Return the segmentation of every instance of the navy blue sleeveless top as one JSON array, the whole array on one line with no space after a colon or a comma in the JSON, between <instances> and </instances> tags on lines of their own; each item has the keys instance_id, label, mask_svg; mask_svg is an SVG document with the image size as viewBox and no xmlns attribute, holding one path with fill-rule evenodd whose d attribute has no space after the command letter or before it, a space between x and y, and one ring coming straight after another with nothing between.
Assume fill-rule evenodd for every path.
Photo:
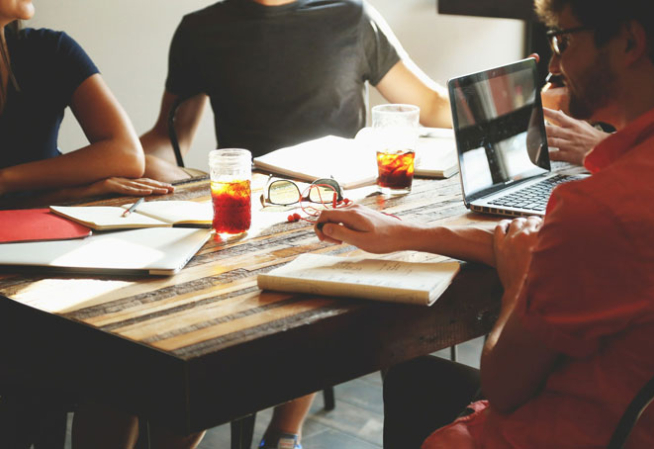
<instances>
[{"instance_id":1,"label":"navy blue sleeveless top","mask_svg":"<svg viewBox=\"0 0 654 449\"><path fill-rule=\"evenodd\" d=\"M16 35L7 31L6 37L12 68L20 90L16 91L9 81L7 99L4 109L0 114L0 168L50 158L59 155L57 138L64 111L70 104L73 93L84 80L98 72L97 68L81 47L67 34L46 29L23 29Z\"/></svg>"}]
</instances>

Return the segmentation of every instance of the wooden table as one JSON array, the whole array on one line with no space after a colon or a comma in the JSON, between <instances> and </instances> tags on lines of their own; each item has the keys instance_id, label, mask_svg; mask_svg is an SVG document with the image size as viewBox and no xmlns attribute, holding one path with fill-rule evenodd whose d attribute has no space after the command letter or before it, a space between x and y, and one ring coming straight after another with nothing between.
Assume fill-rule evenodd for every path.
<instances>
[{"instance_id":1,"label":"wooden table","mask_svg":"<svg viewBox=\"0 0 654 449\"><path fill-rule=\"evenodd\" d=\"M0 274L0 294L10 299L0 298L0 385L56 388L84 398L97 400L149 418L178 432L187 433L211 427L291 399L487 333L498 314L501 286L493 269L468 263L439 301L430 308L349 299L263 292L256 287L256 275L288 262L304 252L360 256L363 252L345 245L335 246L319 242L308 222L280 223L263 228L244 239L226 244L210 240L179 275L171 277L84 276L13 273ZM465 212L457 177L445 181L416 180L411 195L386 200L376 194L361 201L399 216L425 222L493 222ZM206 199L210 193L205 179L180 185L171 199ZM442 256L406 252L386 256L417 261L442 260ZM134 200L122 198L95 203L120 204Z\"/></svg>"}]
</instances>

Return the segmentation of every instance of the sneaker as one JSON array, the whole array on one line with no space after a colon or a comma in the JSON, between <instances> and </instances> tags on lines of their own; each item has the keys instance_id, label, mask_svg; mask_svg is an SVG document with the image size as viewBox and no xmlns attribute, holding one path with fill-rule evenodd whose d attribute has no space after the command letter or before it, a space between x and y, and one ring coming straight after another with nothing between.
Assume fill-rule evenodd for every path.
<instances>
[{"instance_id":1,"label":"sneaker","mask_svg":"<svg viewBox=\"0 0 654 449\"><path fill-rule=\"evenodd\" d=\"M266 436L260 441L259 449L302 449L302 447L298 440L299 440L299 436L295 434L283 433L278 433L280 434L271 435L267 437Z\"/></svg>"}]
</instances>

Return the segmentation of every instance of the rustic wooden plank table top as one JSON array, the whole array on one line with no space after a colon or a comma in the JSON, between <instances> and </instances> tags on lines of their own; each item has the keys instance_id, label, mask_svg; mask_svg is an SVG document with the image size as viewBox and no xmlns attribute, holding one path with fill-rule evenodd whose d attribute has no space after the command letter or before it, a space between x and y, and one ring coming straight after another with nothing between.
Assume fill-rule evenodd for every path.
<instances>
[{"instance_id":1,"label":"rustic wooden plank table top","mask_svg":"<svg viewBox=\"0 0 654 449\"><path fill-rule=\"evenodd\" d=\"M253 229L246 237L228 242L210 240L177 276L156 277L0 272L0 314L0 386L11 387L57 388L76 398L95 400L147 417L184 434L211 427L299 396L483 335L490 329L498 311L501 288L494 269L469 263L432 308L351 299L263 292L256 287L256 275L286 263L305 252L358 256L366 254L351 246L320 243L308 222L286 223L279 214L263 212L253 217ZM467 213L462 203L457 177L446 180L415 180L412 194L388 199L373 193L359 201L397 216L427 223L475 223L491 226L496 220ZM210 194L207 180L199 179L179 185L169 199L207 200ZM404 251L383 257L425 262L443 260L442 256ZM134 198L116 198L87 204L124 204ZM260 189L266 177L257 175L253 186ZM254 192L253 201L258 203L258 191Z\"/></svg>"}]
</instances>

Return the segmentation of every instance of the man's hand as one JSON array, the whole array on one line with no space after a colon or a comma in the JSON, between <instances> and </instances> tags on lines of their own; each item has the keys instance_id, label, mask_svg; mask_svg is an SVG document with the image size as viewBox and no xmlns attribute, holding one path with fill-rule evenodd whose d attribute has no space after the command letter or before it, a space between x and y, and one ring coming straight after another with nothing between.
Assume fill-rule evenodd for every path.
<instances>
[{"instance_id":1,"label":"man's hand","mask_svg":"<svg viewBox=\"0 0 654 449\"><path fill-rule=\"evenodd\" d=\"M356 205L342 209L322 211L315 228L315 232L320 240L339 244L343 242L354 245L365 251L373 253L386 253L406 249L404 238L407 228L398 218L387 215L359 205Z\"/></svg>"},{"instance_id":2,"label":"man's hand","mask_svg":"<svg viewBox=\"0 0 654 449\"><path fill-rule=\"evenodd\" d=\"M582 166L585 157L588 152L609 135L602 131L596 129L585 121L573 119L562 112L549 109L543 108L545 119L554 125L547 125L546 130L549 148L558 148L558 151L550 151L550 159L555 160L568 162Z\"/></svg>"},{"instance_id":3,"label":"man's hand","mask_svg":"<svg viewBox=\"0 0 654 449\"><path fill-rule=\"evenodd\" d=\"M494 247L496 266L500 279L506 292L510 291L516 294L524 280L531 260L532 251L538 239L538 232L542 225L542 219L538 217L531 217L527 218L519 218L512 220L503 220L495 227L494 242ZM504 295L507 297L516 295Z\"/></svg>"}]
</instances>

